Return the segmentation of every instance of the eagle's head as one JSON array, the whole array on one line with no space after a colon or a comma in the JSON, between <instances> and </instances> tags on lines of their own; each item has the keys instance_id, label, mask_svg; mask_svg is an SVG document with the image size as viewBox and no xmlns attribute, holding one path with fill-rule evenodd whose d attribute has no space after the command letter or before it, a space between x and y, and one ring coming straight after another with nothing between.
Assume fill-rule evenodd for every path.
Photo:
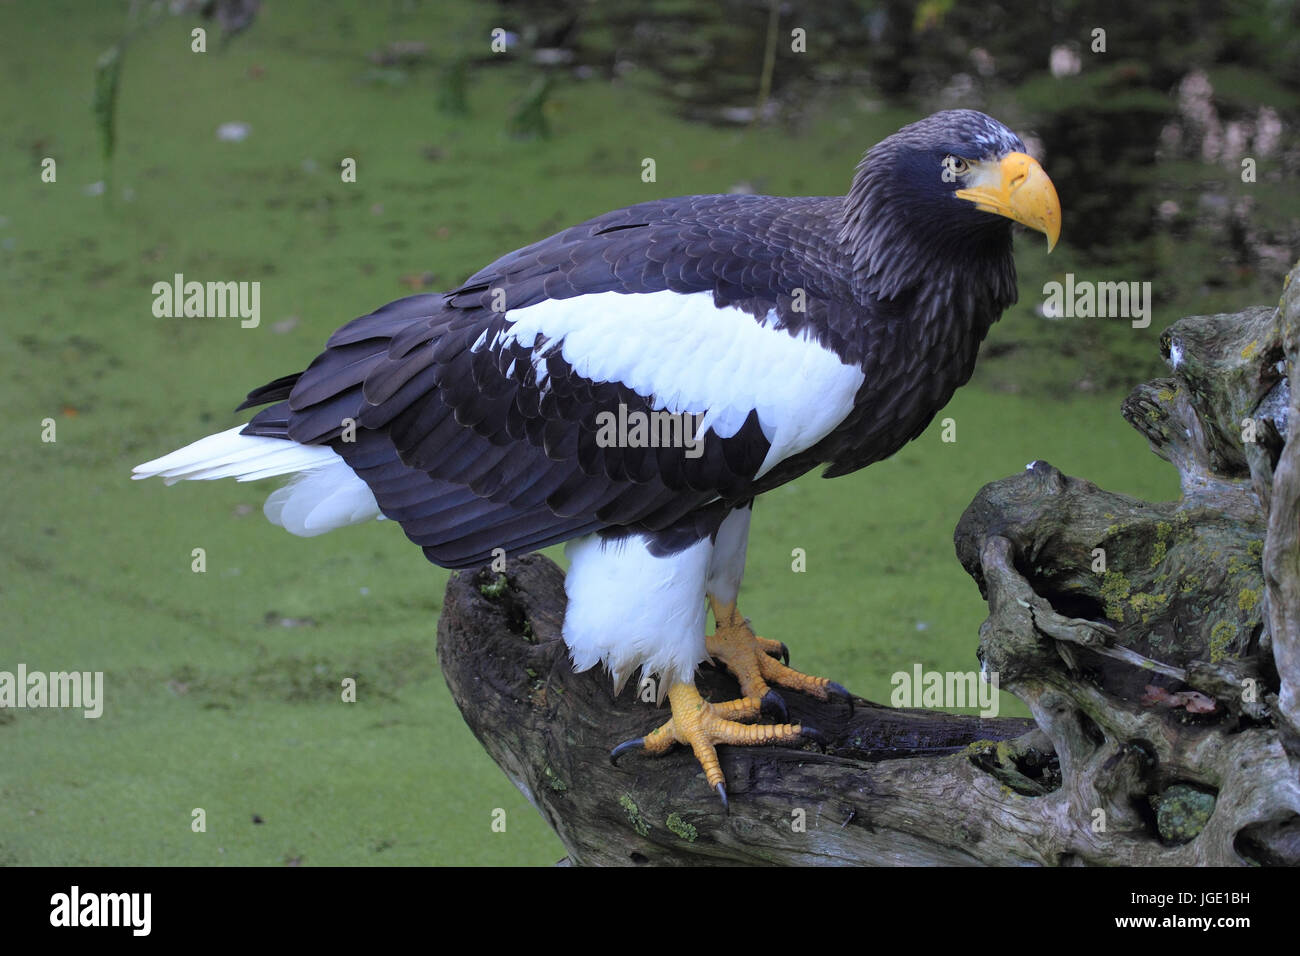
<instances>
[{"instance_id":1,"label":"eagle's head","mask_svg":"<svg viewBox=\"0 0 1300 956\"><path fill-rule=\"evenodd\" d=\"M1010 259L1012 222L1045 233L1050 251L1060 237L1061 211L1055 187L1037 161L1027 154L1024 142L1003 124L976 110L941 111L903 128L870 149L860 163L845 204L840 240L847 245L858 278L886 296L946 265Z\"/></svg>"}]
</instances>

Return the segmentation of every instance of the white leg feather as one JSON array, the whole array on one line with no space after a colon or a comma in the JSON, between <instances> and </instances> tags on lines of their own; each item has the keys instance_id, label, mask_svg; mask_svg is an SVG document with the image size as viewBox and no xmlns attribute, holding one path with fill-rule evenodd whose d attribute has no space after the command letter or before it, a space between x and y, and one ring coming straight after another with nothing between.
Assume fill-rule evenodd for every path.
<instances>
[{"instance_id":1,"label":"white leg feather","mask_svg":"<svg viewBox=\"0 0 1300 956\"><path fill-rule=\"evenodd\" d=\"M578 672L604 661L618 685L640 668L643 675L660 674L660 699L670 684L692 680L697 665L707 657L705 645L706 606L704 589L712 543L706 539L677 554L661 558L649 554L646 538L637 535L607 542L593 534L570 541L565 550L570 563L565 586L569 600L562 632Z\"/></svg>"}]
</instances>

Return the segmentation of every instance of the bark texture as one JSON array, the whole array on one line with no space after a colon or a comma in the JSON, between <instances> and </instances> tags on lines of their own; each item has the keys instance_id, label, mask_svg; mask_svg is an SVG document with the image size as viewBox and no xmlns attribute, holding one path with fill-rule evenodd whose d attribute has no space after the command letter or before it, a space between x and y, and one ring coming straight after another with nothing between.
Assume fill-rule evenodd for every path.
<instances>
[{"instance_id":1,"label":"bark texture","mask_svg":"<svg viewBox=\"0 0 1300 956\"><path fill-rule=\"evenodd\" d=\"M689 749L656 759L630 753L614 768L607 757L613 743L645 733L655 720L630 687L616 700L604 675L572 673L560 634L564 611L563 573L544 556L521 557L502 575L488 569L452 576L439 626L439 653L445 676L465 718L486 749L556 830L575 864L869 864L1220 865L1300 864L1300 441L1288 441L1288 423L1300 420L1291 378L1300 360L1300 284L1289 280L1278 307L1182 319L1161 336L1171 376L1135 388L1122 414L1181 475L1181 498L1153 504L1106 491L1040 462L980 490L955 530L957 555L989 603L979 635L979 658L1030 708L1035 720L987 719L885 707L858 698L855 710L788 692L791 719L818 727L826 740L800 748L721 747L731 800L729 813L708 788ZM726 673L705 666L699 686L708 700L734 698L738 687Z\"/></svg>"}]
</instances>

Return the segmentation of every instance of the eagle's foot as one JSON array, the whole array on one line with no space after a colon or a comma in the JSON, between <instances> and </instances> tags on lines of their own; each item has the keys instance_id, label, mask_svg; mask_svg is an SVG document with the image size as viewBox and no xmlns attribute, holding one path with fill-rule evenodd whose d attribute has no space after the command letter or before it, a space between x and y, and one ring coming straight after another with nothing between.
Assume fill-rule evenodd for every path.
<instances>
[{"instance_id":1,"label":"eagle's foot","mask_svg":"<svg viewBox=\"0 0 1300 956\"><path fill-rule=\"evenodd\" d=\"M715 704L705 701L692 683L676 683L669 688L668 695L673 717L648 735L622 743L610 753L613 761L629 749L641 749L648 754L662 755L678 743L690 746L704 771L708 783L726 803L725 781L716 752L717 744L755 745L799 742L803 737L818 738L815 729L790 724L766 725L747 723L759 717L761 704L758 699L747 697Z\"/></svg>"},{"instance_id":2,"label":"eagle's foot","mask_svg":"<svg viewBox=\"0 0 1300 956\"><path fill-rule=\"evenodd\" d=\"M711 657L722 662L738 680L744 697L763 701L763 712L782 720L786 719L786 708L779 695L771 689L772 684L800 691L826 701L833 696L845 698L852 705L852 697L843 686L828 679L804 674L777 660L777 656L789 657L784 644L755 635L735 604L724 605L711 597L710 602L716 622L715 633L706 637L706 648Z\"/></svg>"}]
</instances>

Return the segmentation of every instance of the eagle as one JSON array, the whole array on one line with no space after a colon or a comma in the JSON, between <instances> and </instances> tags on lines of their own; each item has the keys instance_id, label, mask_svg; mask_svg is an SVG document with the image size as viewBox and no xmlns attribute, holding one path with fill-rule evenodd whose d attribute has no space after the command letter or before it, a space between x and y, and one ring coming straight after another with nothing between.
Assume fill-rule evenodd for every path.
<instances>
[{"instance_id":1,"label":"eagle","mask_svg":"<svg viewBox=\"0 0 1300 956\"><path fill-rule=\"evenodd\" d=\"M378 518L393 520L436 566L464 570L567 541L566 611L562 631L576 671L605 665L618 691L633 674L655 678L672 716L654 731L612 749L660 754L679 744L691 746L709 785L727 799L716 746L799 742L816 731L787 721L777 686L827 698L848 693L839 684L790 669L784 643L757 636L738 606L754 499L820 466L829 479L885 459L919 434L973 372L980 343L1017 294L1012 223L1043 232L1051 250L1060 234L1061 208L1052 181L1010 128L979 111L951 109L906 126L865 152L845 196L696 195L647 201L606 213L503 256L449 292L402 297L337 329L307 369L255 388L237 410L264 406L247 422L135 467L133 478L252 480L292 475L264 504L266 518L295 535L310 536ZM696 668L713 658L738 678L740 698L708 703L694 684Z\"/></svg>"}]
</instances>

